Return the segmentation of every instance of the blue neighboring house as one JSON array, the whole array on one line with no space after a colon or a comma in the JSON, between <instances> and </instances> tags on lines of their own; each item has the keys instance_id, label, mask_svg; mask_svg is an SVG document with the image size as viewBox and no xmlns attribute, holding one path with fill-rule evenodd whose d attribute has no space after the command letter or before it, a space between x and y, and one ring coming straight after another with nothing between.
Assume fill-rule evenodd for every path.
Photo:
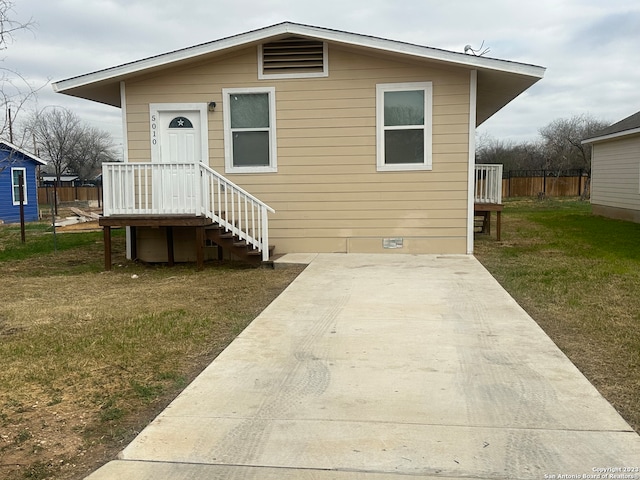
<instances>
[{"instance_id":1,"label":"blue neighboring house","mask_svg":"<svg viewBox=\"0 0 640 480\"><path fill-rule=\"evenodd\" d=\"M0 141L0 221L7 223L15 223L20 222L19 176L21 172L24 177L24 205L25 221L35 221L39 220L38 209L37 184L37 168L41 165L47 165L44 161L20 148L6 141Z\"/></svg>"}]
</instances>

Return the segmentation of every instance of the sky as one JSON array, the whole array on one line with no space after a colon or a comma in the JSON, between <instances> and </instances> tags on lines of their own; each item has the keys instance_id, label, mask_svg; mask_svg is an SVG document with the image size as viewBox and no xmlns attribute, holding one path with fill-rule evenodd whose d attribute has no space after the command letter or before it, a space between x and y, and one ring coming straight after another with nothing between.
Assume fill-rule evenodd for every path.
<instances>
[{"instance_id":1,"label":"sky","mask_svg":"<svg viewBox=\"0 0 640 480\"><path fill-rule=\"evenodd\" d=\"M13 0L14 6L7 16L19 22L33 21L31 30L15 32L13 41L0 56L2 68L18 72L35 88L40 88L35 108L61 106L72 110L88 123L112 134L116 145L122 147L122 125L120 109L52 92L52 82L287 21L369 35L463 53L465 45L489 50L484 56L547 67L544 78L479 127L478 135L507 142L521 142L537 139L539 129L556 119L586 114L610 123L616 122L640 110L640 63L638 53L640 42L640 2L633 0L383 0L191 0L187 2L162 0Z\"/></svg>"}]
</instances>

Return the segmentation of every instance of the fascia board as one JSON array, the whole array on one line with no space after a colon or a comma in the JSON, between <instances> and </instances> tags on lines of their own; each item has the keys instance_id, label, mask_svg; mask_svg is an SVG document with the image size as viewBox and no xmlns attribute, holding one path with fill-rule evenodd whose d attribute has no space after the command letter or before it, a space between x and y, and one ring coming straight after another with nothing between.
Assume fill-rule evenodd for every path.
<instances>
[{"instance_id":1,"label":"fascia board","mask_svg":"<svg viewBox=\"0 0 640 480\"><path fill-rule=\"evenodd\" d=\"M10 149L14 150L34 161L40 163L41 165L45 165L48 163L43 160L30 153L23 149L7 141L2 141L1 140L0 145L4 145Z\"/></svg>"},{"instance_id":2,"label":"fascia board","mask_svg":"<svg viewBox=\"0 0 640 480\"><path fill-rule=\"evenodd\" d=\"M475 69L486 69L542 78L546 69L538 66L497 59L475 56L369 36L293 23L283 23L207 43L163 54L53 83L52 86L55 92L61 93L71 89L91 84L125 77L145 70L159 67L236 47L258 43L266 39L285 34L300 35L340 43L379 50L469 67Z\"/></svg>"},{"instance_id":3,"label":"fascia board","mask_svg":"<svg viewBox=\"0 0 640 480\"><path fill-rule=\"evenodd\" d=\"M632 129L619 132L612 133L610 134L597 137L589 138L582 141L581 144L589 144L618 138L632 135L636 134L640 134L640 128L635 128L637 129Z\"/></svg>"},{"instance_id":4,"label":"fascia board","mask_svg":"<svg viewBox=\"0 0 640 480\"><path fill-rule=\"evenodd\" d=\"M55 92L63 92L70 89L137 73L148 69L160 67L189 59L262 40L271 36L287 32L280 28L275 32L276 25L262 30L258 30L187 48L166 53L110 68L52 83Z\"/></svg>"},{"instance_id":5,"label":"fascia board","mask_svg":"<svg viewBox=\"0 0 640 480\"><path fill-rule=\"evenodd\" d=\"M544 67L497 59L470 55L456 52L369 36L320 28L294 25L302 28L294 28L288 33L313 36L328 41L381 50L393 53L403 54L426 59L464 66L474 69L481 69L494 70L542 78L546 70Z\"/></svg>"}]
</instances>

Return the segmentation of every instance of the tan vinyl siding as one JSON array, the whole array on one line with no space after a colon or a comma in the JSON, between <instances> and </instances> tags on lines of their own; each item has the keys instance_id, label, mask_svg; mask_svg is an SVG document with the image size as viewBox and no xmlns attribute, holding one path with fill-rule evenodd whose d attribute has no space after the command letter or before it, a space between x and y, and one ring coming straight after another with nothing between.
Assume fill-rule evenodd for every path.
<instances>
[{"instance_id":1,"label":"tan vinyl siding","mask_svg":"<svg viewBox=\"0 0 640 480\"><path fill-rule=\"evenodd\" d=\"M592 204L630 210L640 210L640 136L635 136L594 144L592 158L592 175L591 200Z\"/></svg>"},{"instance_id":2,"label":"tan vinyl siding","mask_svg":"<svg viewBox=\"0 0 640 480\"><path fill-rule=\"evenodd\" d=\"M277 128L278 172L274 173L225 175L230 179L274 208L277 213L270 215L270 243L276 245L276 253L313 251L324 252L351 251L417 253L466 253L469 104L469 70L438 65L410 62L399 56L383 55L369 56L365 51L329 45L329 76L325 78L275 79L257 80L257 48L253 47L185 69L170 69L160 76L141 78L126 84L129 161L150 161L148 103L217 103L216 111L208 113L209 165L224 175L222 88L275 87ZM376 83L433 82L433 171L376 172ZM404 249L382 250L382 239L399 236L404 239Z\"/></svg>"}]
</instances>

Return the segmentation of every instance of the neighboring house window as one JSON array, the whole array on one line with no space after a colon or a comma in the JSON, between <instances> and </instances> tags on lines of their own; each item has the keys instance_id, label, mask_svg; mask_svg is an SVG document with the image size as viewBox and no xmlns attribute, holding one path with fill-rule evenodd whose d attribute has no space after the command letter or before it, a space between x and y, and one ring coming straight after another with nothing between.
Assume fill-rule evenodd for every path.
<instances>
[{"instance_id":1,"label":"neighboring house window","mask_svg":"<svg viewBox=\"0 0 640 480\"><path fill-rule=\"evenodd\" d=\"M23 178L23 198L24 204L27 204L27 181L26 168L17 167L19 168L11 168L12 187L12 191L13 205L20 205L19 175L22 174Z\"/></svg>"},{"instance_id":2,"label":"neighboring house window","mask_svg":"<svg viewBox=\"0 0 640 480\"><path fill-rule=\"evenodd\" d=\"M419 83L387 84L379 84L376 88L377 136L377 171L416 170L430 170L432 166L432 82L421 82Z\"/></svg>"},{"instance_id":3,"label":"neighboring house window","mask_svg":"<svg viewBox=\"0 0 640 480\"><path fill-rule=\"evenodd\" d=\"M275 110L275 87L260 88L223 89L224 131L225 149L225 165L227 173L246 173L277 172L277 158Z\"/></svg>"}]
</instances>

